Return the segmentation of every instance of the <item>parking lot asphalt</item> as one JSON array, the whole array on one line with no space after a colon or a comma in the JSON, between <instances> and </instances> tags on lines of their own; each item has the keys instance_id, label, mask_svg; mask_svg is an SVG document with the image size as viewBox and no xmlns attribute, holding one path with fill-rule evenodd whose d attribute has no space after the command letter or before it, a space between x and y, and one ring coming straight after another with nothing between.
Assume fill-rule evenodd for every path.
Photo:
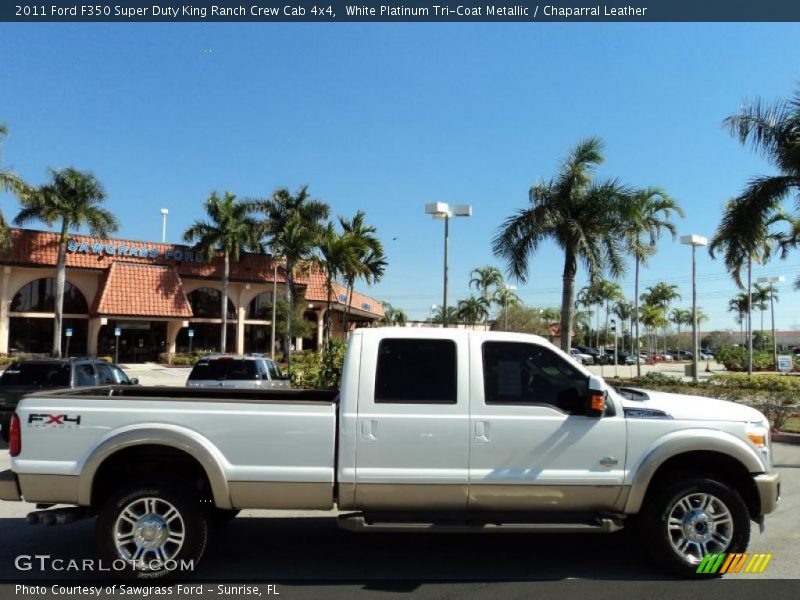
<instances>
[{"instance_id":1,"label":"parking lot asphalt","mask_svg":"<svg viewBox=\"0 0 800 600\"><path fill-rule=\"evenodd\" d=\"M230 581L360 582L367 586L393 580L402 589L420 581L470 582L471 589L490 583L574 579L617 581L663 580L664 574L646 559L634 536L625 531L612 535L432 534L416 533L394 534L356 534L338 529L335 513L303 511L244 511L236 520L213 532L206 556L196 576L206 579ZM0 502L0 581L56 578L78 580L87 577L80 573L21 571L14 567L18 555L49 555L54 558L73 559L96 558L92 519L68 525L48 527L26 525L24 516L36 507L27 503ZM763 575L736 575L728 578L797 578L800 561L800 446L774 445L775 464L782 475L783 496L776 512L767 518L767 529L762 535L754 524L750 552L772 553L774 557ZM9 467L9 457L5 449L0 450L0 471Z\"/></svg>"}]
</instances>

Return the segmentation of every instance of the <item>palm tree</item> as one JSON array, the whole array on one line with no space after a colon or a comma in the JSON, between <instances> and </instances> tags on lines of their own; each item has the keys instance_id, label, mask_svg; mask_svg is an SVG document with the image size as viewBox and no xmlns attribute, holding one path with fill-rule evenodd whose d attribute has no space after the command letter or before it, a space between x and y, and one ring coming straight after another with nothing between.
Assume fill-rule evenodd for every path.
<instances>
[{"instance_id":1,"label":"palm tree","mask_svg":"<svg viewBox=\"0 0 800 600\"><path fill-rule=\"evenodd\" d=\"M488 307L491 301L492 292L489 289L493 287L495 290L503 285L503 276L501 272L498 268L490 266L486 266L473 269L469 283L470 288L474 286L481 293L485 304ZM485 322L488 322L488 309L486 315Z\"/></svg>"},{"instance_id":2,"label":"palm tree","mask_svg":"<svg viewBox=\"0 0 800 600\"><path fill-rule=\"evenodd\" d=\"M633 256L635 265L634 290L634 316L639 315L639 275L641 266L646 266L649 259L656 251L656 244L663 231L668 231L674 240L677 234L675 224L670 220L673 213L682 218L684 214L677 202L670 198L665 191L659 188L650 187L638 190L630 196L626 205L624 222L626 243L628 247L628 252ZM640 354L639 318L636 318L635 324L636 356ZM641 367L637 359L637 376L641 376Z\"/></svg>"},{"instance_id":3,"label":"palm tree","mask_svg":"<svg viewBox=\"0 0 800 600\"><path fill-rule=\"evenodd\" d=\"M329 208L324 202L311 198L307 186L302 186L294 195L286 188L279 188L268 198L252 203L253 209L264 214L266 218L262 225L263 232L267 239L273 256L282 258L286 264L286 302L287 306L286 327L284 338L284 352L289 368L291 368L291 325L294 312L293 303L295 270L300 261L310 259L324 229L323 221L328 218Z\"/></svg>"},{"instance_id":4,"label":"palm tree","mask_svg":"<svg viewBox=\"0 0 800 600\"><path fill-rule=\"evenodd\" d=\"M688 309L674 308L668 313L668 320L676 326L677 332L678 346L680 346L681 332L681 327L684 325L691 325L692 321L692 311Z\"/></svg>"},{"instance_id":5,"label":"palm tree","mask_svg":"<svg viewBox=\"0 0 800 600\"><path fill-rule=\"evenodd\" d=\"M459 318L458 313L458 309L454 306L447 306L447 312L445 313L443 306L437 306L433 314L432 323L444 323L444 318L446 313L447 321L449 323L457 323Z\"/></svg>"},{"instance_id":6,"label":"palm tree","mask_svg":"<svg viewBox=\"0 0 800 600\"><path fill-rule=\"evenodd\" d=\"M464 322L465 326L469 324L474 328L476 323L481 320L487 320L489 311L488 304L481 298L472 297L458 302L457 314L458 318Z\"/></svg>"},{"instance_id":7,"label":"palm tree","mask_svg":"<svg viewBox=\"0 0 800 600\"><path fill-rule=\"evenodd\" d=\"M631 333L633 330L633 321L636 314L634 304L624 298L620 298L614 305L612 310L615 316L620 319L620 324L630 322L631 328ZM634 351L632 334L630 338L631 344L630 343L631 354Z\"/></svg>"},{"instance_id":8,"label":"palm tree","mask_svg":"<svg viewBox=\"0 0 800 600\"><path fill-rule=\"evenodd\" d=\"M576 304L585 307L590 317L593 315L596 317L596 339L595 346L599 346L600 318L600 309L602 306L602 299L600 296L598 287L595 283L583 287L577 294ZM591 330L588 336L588 344L591 345ZM598 311L592 308L598 306Z\"/></svg>"},{"instance_id":9,"label":"palm tree","mask_svg":"<svg viewBox=\"0 0 800 600\"><path fill-rule=\"evenodd\" d=\"M5 192L13 194L19 198L23 198L25 194L31 191L30 187L16 174L12 171L8 170L2 168L2 153L0 150L0 192ZM1 210L0 213L0 251L5 251L10 247L11 239L6 220ZM2 123L0 123L0 145L8 133L7 127Z\"/></svg>"},{"instance_id":10,"label":"palm tree","mask_svg":"<svg viewBox=\"0 0 800 600\"><path fill-rule=\"evenodd\" d=\"M345 271L352 269L352 265L357 264L359 260L357 249L357 244L353 237L337 233L332 223L328 223L322 233L318 242L319 261L326 274L326 293L327 299L323 337L326 343L330 340L331 328L332 309L334 294L333 284L336 278L343 275Z\"/></svg>"},{"instance_id":11,"label":"palm tree","mask_svg":"<svg viewBox=\"0 0 800 600\"><path fill-rule=\"evenodd\" d=\"M347 300L343 317L343 329L346 336L348 331L351 299L355 281L360 278L370 285L382 279L387 264L385 258L382 244L375 235L376 227L366 225L365 220L366 214L362 211L358 211L350 221L340 217L339 221L345 237L349 236L358 260L348 263L342 271L347 287Z\"/></svg>"},{"instance_id":12,"label":"palm tree","mask_svg":"<svg viewBox=\"0 0 800 600\"><path fill-rule=\"evenodd\" d=\"M657 351L657 330L666 326L668 322L665 316L665 309L661 306L645 302L641 307L641 321L649 331L652 342L649 349Z\"/></svg>"},{"instance_id":13,"label":"palm tree","mask_svg":"<svg viewBox=\"0 0 800 600\"><path fill-rule=\"evenodd\" d=\"M60 222L59 244L56 267L55 290L54 327L52 349L53 356L60 358L63 317L63 303L66 272L66 253L70 228L87 227L91 234L100 237L105 237L118 229L118 222L112 213L99 205L106 199L106 194L101 183L92 173L79 171L71 167L59 170L49 169L51 181L37 189L24 194L20 199L22 208L13 222L21 227L33 221L41 221L51 228Z\"/></svg>"},{"instance_id":14,"label":"palm tree","mask_svg":"<svg viewBox=\"0 0 800 600\"><path fill-rule=\"evenodd\" d=\"M561 314L560 309L556 308L549 307L542 309L541 314L543 319L548 322L560 322ZM573 316L573 320L574 322L577 316Z\"/></svg>"},{"instance_id":15,"label":"palm tree","mask_svg":"<svg viewBox=\"0 0 800 600\"><path fill-rule=\"evenodd\" d=\"M740 326L740 334L744 341L744 336L743 325L745 320L745 316L750 309L751 303L747 293L741 293L730 299L728 305L728 312L737 313L736 321Z\"/></svg>"},{"instance_id":16,"label":"palm tree","mask_svg":"<svg viewBox=\"0 0 800 600\"><path fill-rule=\"evenodd\" d=\"M183 239L187 244L194 244L196 249L203 254L209 263L221 252L223 257L223 269L221 279L221 311L220 352L227 352L227 334L230 260L238 261L242 250L259 250L259 226L256 220L251 216L251 205L236 200L236 196L226 191L221 198L214 190L203 204L208 220L197 220L184 232Z\"/></svg>"},{"instance_id":17,"label":"palm tree","mask_svg":"<svg viewBox=\"0 0 800 600\"><path fill-rule=\"evenodd\" d=\"M404 326L407 321L407 315L403 310L394 308L389 302L383 302L384 316L381 321L382 325L393 326Z\"/></svg>"},{"instance_id":18,"label":"palm tree","mask_svg":"<svg viewBox=\"0 0 800 600\"><path fill-rule=\"evenodd\" d=\"M660 308L664 314L664 328L667 325L666 314L672 302L681 298L677 285L660 282L655 285L647 288L644 294L639 298L646 303ZM656 350L657 348L657 328L654 332L656 336ZM666 336L664 340L666 347Z\"/></svg>"},{"instance_id":19,"label":"palm tree","mask_svg":"<svg viewBox=\"0 0 800 600\"><path fill-rule=\"evenodd\" d=\"M742 216L747 216L748 221L740 221L740 233L745 237L741 242L745 256L753 256L763 237L764 224L768 223L774 214L781 212L783 200L800 190L800 102L800 87L790 99L767 104L758 99L742 107L739 113L724 120L724 124L742 145L748 145L761 154L777 169L778 174L757 176L749 181L734 203L741 206Z\"/></svg>"},{"instance_id":20,"label":"palm tree","mask_svg":"<svg viewBox=\"0 0 800 600\"><path fill-rule=\"evenodd\" d=\"M561 311L561 348L569 353L574 314L575 279L579 262L587 268L591 279L596 279L606 270L616 278L624 272L622 223L622 204L629 191L615 180L593 181L593 171L602 161L603 143L595 137L579 143L568 156L557 175L548 182L531 186L529 193L530 207L518 211L503 223L493 241L493 253L507 261L509 274L523 282L527 279L529 257L537 251L542 242L549 239L564 251L564 260Z\"/></svg>"},{"instance_id":21,"label":"palm tree","mask_svg":"<svg viewBox=\"0 0 800 600\"><path fill-rule=\"evenodd\" d=\"M770 299L770 286L762 286L757 283L754 287L752 294L752 298L753 308L760 310L761 350L764 351L764 311L768 308Z\"/></svg>"},{"instance_id":22,"label":"palm tree","mask_svg":"<svg viewBox=\"0 0 800 600\"><path fill-rule=\"evenodd\" d=\"M596 284L598 296L605 305L606 315L604 344L608 345L608 324L611 311L611 303L623 299L622 292L620 286L613 282L605 280L599 280Z\"/></svg>"},{"instance_id":23,"label":"palm tree","mask_svg":"<svg viewBox=\"0 0 800 600\"><path fill-rule=\"evenodd\" d=\"M495 290L492 301L501 308L504 319L504 324L503 331L507 330L508 322L508 309L511 307L520 305L522 302L514 290L508 287L502 287Z\"/></svg>"}]
</instances>

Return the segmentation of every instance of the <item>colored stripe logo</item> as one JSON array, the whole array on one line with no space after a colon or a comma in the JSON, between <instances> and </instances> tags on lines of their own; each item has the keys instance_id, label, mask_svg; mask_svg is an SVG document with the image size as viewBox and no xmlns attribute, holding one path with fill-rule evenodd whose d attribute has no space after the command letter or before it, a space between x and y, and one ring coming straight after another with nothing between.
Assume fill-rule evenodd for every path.
<instances>
[{"instance_id":1,"label":"colored stripe logo","mask_svg":"<svg viewBox=\"0 0 800 600\"><path fill-rule=\"evenodd\" d=\"M761 553L721 553L719 554L706 554L697 568L696 573L701 574L728 574L751 573L763 573L773 556L773 554Z\"/></svg>"}]
</instances>

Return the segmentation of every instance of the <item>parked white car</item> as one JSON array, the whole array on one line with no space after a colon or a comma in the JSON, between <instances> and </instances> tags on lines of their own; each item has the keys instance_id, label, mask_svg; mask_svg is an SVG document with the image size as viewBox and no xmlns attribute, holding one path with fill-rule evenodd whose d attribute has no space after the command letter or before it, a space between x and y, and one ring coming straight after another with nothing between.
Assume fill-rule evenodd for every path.
<instances>
[{"instance_id":1,"label":"parked white car","mask_svg":"<svg viewBox=\"0 0 800 600\"><path fill-rule=\"evenodd\" d=\"M581 352L575 348L571 348L570 351L571 356L578 362L585 365L594 365L594 359L591 355L587 354Z\"/></svg>"}]
</instances>

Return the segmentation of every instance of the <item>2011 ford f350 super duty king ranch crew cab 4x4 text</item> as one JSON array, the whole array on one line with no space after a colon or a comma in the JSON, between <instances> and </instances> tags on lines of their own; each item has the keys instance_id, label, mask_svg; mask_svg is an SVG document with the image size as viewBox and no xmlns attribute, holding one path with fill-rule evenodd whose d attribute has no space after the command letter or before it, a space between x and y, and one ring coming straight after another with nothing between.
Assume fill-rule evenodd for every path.
<instances>
[{"instance_id":1,"label":"2011 ford f350 super duty king ranch crew cab 4x4 text","mask_svg":"<svg viewBox=\"0 0 800 600\"><path fill-rule=\"evenodd\" d=\"M32 395L21 401L11 427L11 471L0 474L0 499L76 506L31 514L30 521L61 522L97 515L97 539L104 559L131 564L131 574L148 578L166 573L168 561L201 559L210 522L244 508L340 510L339 523L350 530L417 531L612 532L634 522L661 565L679 574L693 574L706 553L741 552L748 546L751 520L761 524L779 500L779 475L772 469L768 420L754 408L719 400L633 390L615 390L542 338L519 334L440 329L359 329L350 336L340 391L247 391L181 388L102 387Z\"/></svg>"}]
</instances>

